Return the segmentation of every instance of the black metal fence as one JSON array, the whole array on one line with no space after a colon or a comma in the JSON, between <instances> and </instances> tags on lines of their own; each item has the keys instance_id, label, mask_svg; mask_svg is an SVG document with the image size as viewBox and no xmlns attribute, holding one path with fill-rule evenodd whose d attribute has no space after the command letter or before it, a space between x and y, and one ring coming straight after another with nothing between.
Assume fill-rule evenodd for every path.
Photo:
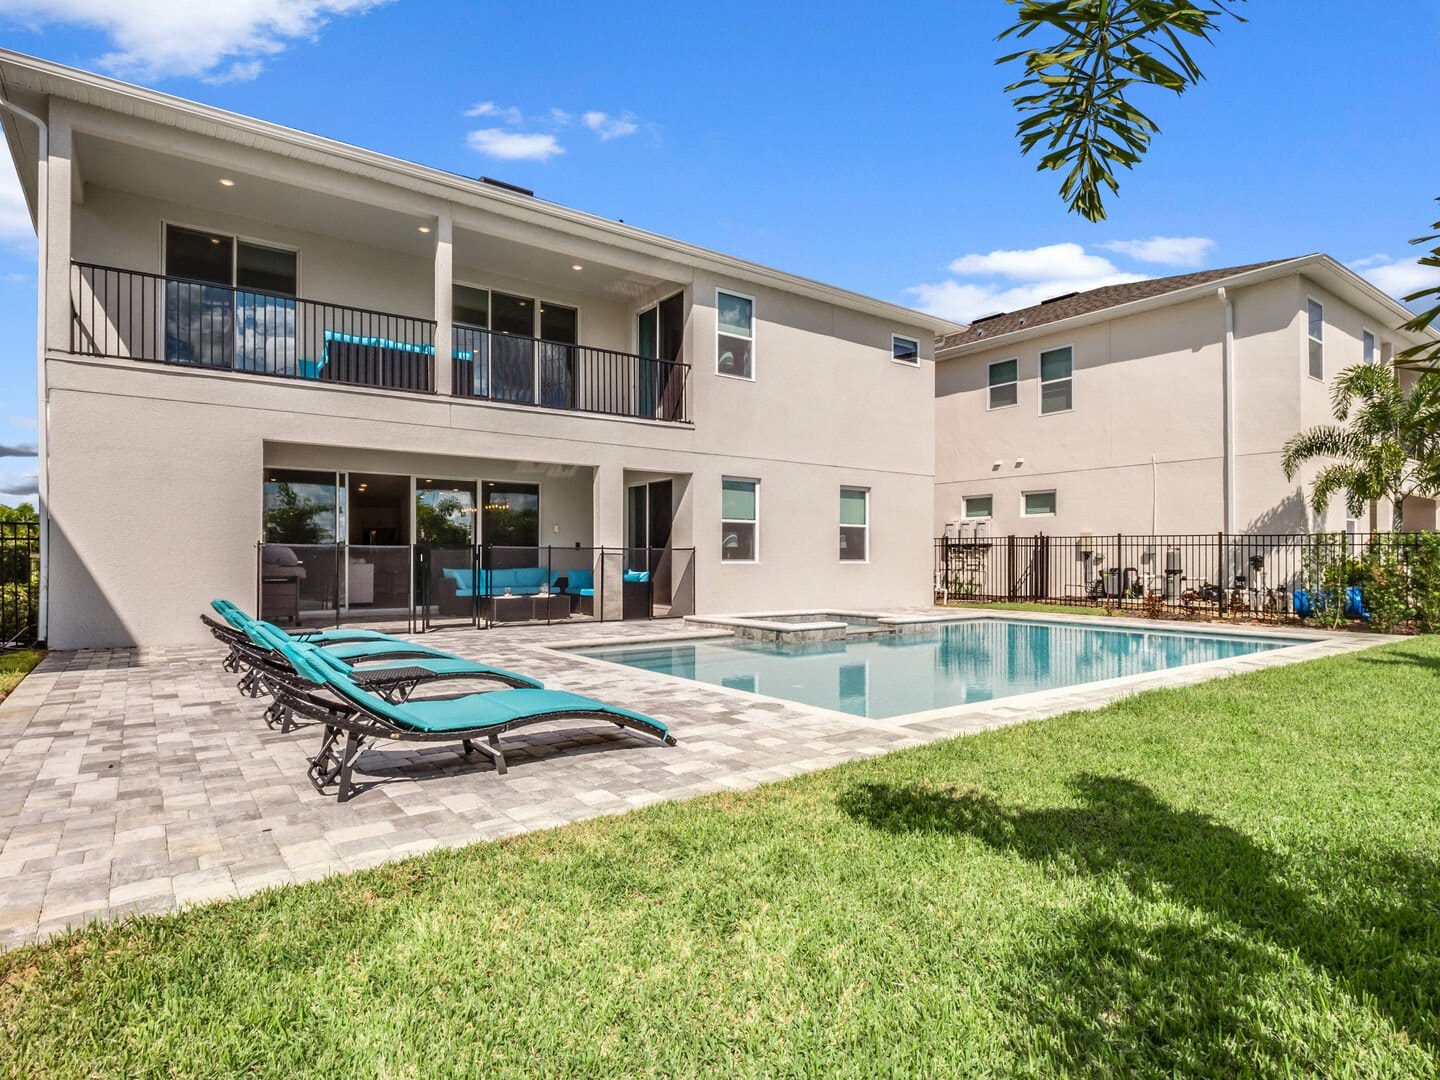
<instances>
[{"instance_id":1,"label":"black metal fence","mask_svg":"<svg viewBox=\"0 0 1440 1080\"><path fill-rule=\"evenodd\" d=\"M631 549L596 547L297 544L261 543L257 548L255 605L262 618L286 625L315 627L357 623L416 632L453 628L591 622L677 617L695 612L694 549Z\"/></svg>"},{"instance_id":2,"label":"black metal fence","mask_svg":"<svg viewBox=\"0 0 1440 1080\"><path fill-rule=\"evenodd\" d=\"M457 324L454 329L453 393L458 396L602 414L672 421L686 420L686 387L689 365L598 348L495 333L481 328Z\"/></svg>"},{"instance_id":3,"label":"black metal fence","mask_svg":"<svg viewBox=\"0 0 1440 1080\"><path fill-rule=\"evenodd\" d=\"M1440 536L1434 533L1194 534L1181 535L1083 534L1076 536L981 534L939 537L935 542L935 595L938 602L1023 602L1104 607L1154 615L1252 618L1272 621L1369 619L1372 601L1398 596L1396 620L1421 618L1433 584L1440 587Z\"/></svg>"},{"instance_id":4,"label":"black metal fence","mask_svg":"<svg viewBox=\"0 0 1440 1080\"><path fill-rule=\"evenodd\" d=\"M104 266L76 263L71 266L72 353L379 388L434 392L434 321L425 319Z\"/></svg>"},{"instance_id":5,"label":"black metal fence","mask_svg":"<svg viewBox=\"0 0 1440 1080\"><path fill-rule=\"evenodd\" d=\"M38 636L40 536L38 522L0 522L0 648L34 644Z\"/></svg>"}]
</instances>

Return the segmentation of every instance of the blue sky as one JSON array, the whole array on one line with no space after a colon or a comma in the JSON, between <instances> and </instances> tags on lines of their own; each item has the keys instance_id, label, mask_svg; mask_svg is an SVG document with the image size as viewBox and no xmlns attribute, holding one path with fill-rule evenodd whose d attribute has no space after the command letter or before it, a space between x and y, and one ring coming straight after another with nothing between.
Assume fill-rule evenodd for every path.
<instances>
[{"instance_id":1,"label":"blue sky","mask_svg":"<svg viewBox=\"0 0 1440 1080\"><path fill-rule=\"evenodd\" d=\"M1096 226L1065 213L1050 177L1019 156L995 38L1013 12L1003 0L900 5L746 3L699 10L680 5L505 5L445 0L236 0L200 5L181 0L0 0L0 45L461 173L493 175L534 189L545 198L866 293L962 318L1112 281L1325 250L1397 294L1425 283L1407 241L1440 215L1440 153L1424 119L1440 46L1440 3L1336 0L1245 3L1249 19L1196 53L1209 80L1182 99L1157 94L1144 100L1163 128L1146 163L1123 180L1107 221ZM9 170L0 169L0 501L16 502L33 483L34 460L3 452L34 441L34 245Z\"/></svg>"}]
</instances>

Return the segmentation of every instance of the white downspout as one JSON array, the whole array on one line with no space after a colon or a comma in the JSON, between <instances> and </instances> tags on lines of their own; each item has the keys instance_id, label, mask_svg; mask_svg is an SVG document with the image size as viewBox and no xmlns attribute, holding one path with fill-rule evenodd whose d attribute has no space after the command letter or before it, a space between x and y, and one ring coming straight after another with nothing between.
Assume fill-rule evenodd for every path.
<instances>
[{"instance_id":1,"label":"white downspout","mask_svg":"<svg viewBox=\"0 0 1440 1080\"><path fill-rule=\"evenodd\" d=\"M1223 507L1223 531L1228 534L1235 533L1235 432L1234 319L1233 303L1224 286L1217 290L1217 297L1225 308L1225 328L1222 359L1222 377Z\"/></svg>"},{"instance_id":2,"label":"white downspout","mask_svg":"<svg viewBox=\"0 0 1440 1080\"><path fill-rule=\"evenodd\" d=\"M49 125L38 116L10 101L0 86L0 106L36 126L38 135L36 204L37 258L37 387L38 393L37 450L38 511L40 531L40 567L37 630L38 640L45 641L48 635L49 509L48 486L48 387L46 357L48 328L47 321L48 265Z\"/></svg>"}]
</instances>

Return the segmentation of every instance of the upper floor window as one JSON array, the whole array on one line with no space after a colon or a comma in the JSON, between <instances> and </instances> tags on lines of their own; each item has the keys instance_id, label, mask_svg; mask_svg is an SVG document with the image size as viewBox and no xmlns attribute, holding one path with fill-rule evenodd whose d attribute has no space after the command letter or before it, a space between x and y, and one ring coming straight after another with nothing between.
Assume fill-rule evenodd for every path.
<instances>
[{"instance_id":1,"label":"upper floor window","mask_svg":"<svg viewBox=\"0 0 1440 1080\"><path fill-rule=\"evenodd\" d=\"M1378 357L1376 336L1371 332L1366 330L1362 332L1362 361L1368 365L1376 364Z\"/></svg>"},{"instance_id":2,"label":"upper floor window","mask_svg":"<svg viewBox=\"0 0 1440 1080\"><path fill-rule=\"evenodd\" d=\"M754 380L754 298L717 289L716 313L717 317L717 372L723 375Z\"/></svg>"},{"instance_id":3,"label":"upper floor window","mask_svg":"<svg viewBox=\"0 0 1440 1080\"><path fill-rule=\"evenodd\" d=\"M758 480L724 477L722 481L722 534L721 557L723 561L744 562L758 562Z\"/></svg>"},{"instance_id":4,"label":"upper floor window","mask_svg":"<svg viewBox=\"0 0 1440 1080\"><path fill-rule=\"evenodd\" d=\"M993 514L993 497L989 495L982 496L968 496L964 498L964 518L991 518Z\"/></svg>"},{"instance_id":5,"label":"upper floor window","mask_svg":"<svg viewBox=\"0 0 1440 1080\"><path fill-rule=\"evenodd\" d=\"M1018 404L1018 358L993 362L988 365L988 409L994 409L1011 406Z\"/></svg>"},{"instance_id":6,"label":"upper floor window","mask_svg":"<svg viewBox=\"0 0 1440 1080\"><path fill-rule=\"evenodd\" d=\"M913 365L918 365L920 358L918 341L898 335L892 334L892 359L898 362Z\"/></svg>"},{"instance_id":7,"label":"upper floor window","mask_svg":"<svg viewBox=\"0 0 1440 1080\"><path fill-rule=\"evenodd\" d=\"M841 487L840 495L839 557L841 561L868 561L868 489L847 487Z\"/></svg>"},{"instance_id":8,"label":"upper floor window","mask_svg":"<svg viewBox=\"0 0 1440 1080\"><path fill-rule=\"evenodd\" d=\"M1044 414L1068 411L1073 408L1073 350L1067 346L1042 352L1040 356L1040 412Z\"/></svg>"},{"instance_id":9,"label":"upper floor window","mask_svg":"<svg viewBox=\"0 0 1440 1080\"><path fill-rule=\"evenodd\" d=\"M298 257L295 251L262 245L226 234L215 234L168 224L165 228L165 275L170 277L291 297L296 294Z\"/></svg>"},{"instance_id":10,"label":"upper floor window","mask_svg":"<svg viewBox=\"0 0 1440 1080\"><path fill-rule=\"evenodd\" d=\"M1319 380L1324 380L1323 340L1324 312L1322 304L1312 299L1307 299L1308 340L1308 372L1310 377Z\"/></svg>"}]
</instances>

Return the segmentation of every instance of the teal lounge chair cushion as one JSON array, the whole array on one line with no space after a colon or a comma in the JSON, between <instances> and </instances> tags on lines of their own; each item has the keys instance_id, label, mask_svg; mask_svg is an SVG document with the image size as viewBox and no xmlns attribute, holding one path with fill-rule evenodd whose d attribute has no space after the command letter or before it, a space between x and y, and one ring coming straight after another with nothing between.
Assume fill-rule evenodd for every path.
<instances>
[{"instance_id":1,"label":"teal lounge chair cushion","mask_svg":"<svg viewBox=\"0 0 1440 1080\"><path fill-rule=\"evenodd\" d=\"M323 645L322 651L326 652L339 660L353 662L363 661L370 657L388 657L401 651L420 656L428 656L446 658L455 658L440 650L395 639L386 641L338 643Z\"/></svg>"}]
</instances>

